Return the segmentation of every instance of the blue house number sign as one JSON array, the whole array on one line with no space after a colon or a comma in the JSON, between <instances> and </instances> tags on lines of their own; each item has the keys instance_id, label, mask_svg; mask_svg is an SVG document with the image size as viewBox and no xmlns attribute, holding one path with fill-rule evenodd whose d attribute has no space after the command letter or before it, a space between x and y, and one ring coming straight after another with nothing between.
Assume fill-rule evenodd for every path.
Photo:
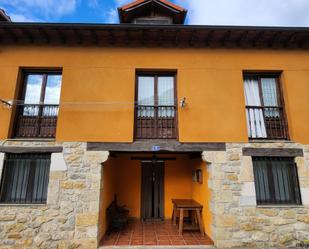
<instances>
[{"instance_id":1,"label":"blue house number sign","mask_svg":"<svg viewBox=\"0 0 309 249\"><path fill-rule=\"evenodd\" d=\"M152 151L160 151L161 150L160 146L152 146Z\"/></svg>"}]
</instances>

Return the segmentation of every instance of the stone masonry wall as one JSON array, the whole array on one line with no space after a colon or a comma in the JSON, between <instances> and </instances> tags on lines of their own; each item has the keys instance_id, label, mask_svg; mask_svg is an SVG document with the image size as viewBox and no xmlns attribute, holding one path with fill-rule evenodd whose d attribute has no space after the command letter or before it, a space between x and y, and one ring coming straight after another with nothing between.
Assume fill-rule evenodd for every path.
<instances>
[{"instance_id":1,"label":"stone masonry wall","mask_svg":"<svg viewBox=\"0 0 309 249\"><path fill-rule=\"evenodd\" d=\"M87 152L85 143L66 143L6 141L1 145L10 146L63 146L63 153L58 153L52 154L52 158L48 189L47 204L39 205L0 205L0 249L7 249L28 248L35 249L41 248L56 249L97 249L98 223L101 173L102 163L108 158L108 152ZM0 172L2 172L2 165L0 162Z\"/></svg>"},{"instance_id":2,"label":"stone masonry wall","mask_svg":"<svg viewBox=\"0 0 309 249\"><path fill-rule=\"evenodd\" d=\"M293 143L256 143L244 144L230 143L226 145L227 149L223 152L203 152L203 158L207 163L210 176L209 186L212 192L211 204L210 205L213 218L212 230L214 243L219 248L243 247L276 248L284 248L295 245L309 239L309 145L305 146ZM256 202L252 160L251 157L242 155L242 147L284 148L302 148L304 151L304 157L297 157L295 160L297 164L303 206L283 206L279 207L271 206L257 207Z\"/></svg>"}]
</instances>

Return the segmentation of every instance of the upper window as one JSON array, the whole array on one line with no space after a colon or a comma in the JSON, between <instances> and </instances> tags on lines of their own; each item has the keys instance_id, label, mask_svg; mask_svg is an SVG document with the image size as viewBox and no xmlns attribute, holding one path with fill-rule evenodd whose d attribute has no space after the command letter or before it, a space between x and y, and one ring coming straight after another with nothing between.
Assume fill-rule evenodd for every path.
<instances>
[{"instance_id":1,"label":"upper window","mask_svg":"<svg viewBox=\"0 0 309 249\"><path fill-rule=\"evenodd\" d=\"M301 205L301 199L300 195L297 168L293 158L267 157L253 157L253 162L254 174L256 193L257 203L258 205L277 204L292 204Z\"/></svg>"},{"instance_id":2,"label":"upper window","mask_svg":"<svg viewBox=\"0 0 309 249\"><path fill-rule=\"evenodd\" d=\"M30 138L55 138L56 127L59 105L62 76L60 72L52 72L40 73L33 72L35 73L26 73L24 76L23 93L22 91L21 101L17 105L17 115L15 121L15 137Z\"/></svg>"},{"instance_id":3,"label":"upper window","mask_svg":"<svg viewBox=\"0 0 309 249\"><path fill-rule=\"evenodd\" d=\"M246 105L248 135L250 139L288 139L287 123L285 116L279 81L279 77L275 75L268 75L262 74L258 75L248 74L244 76L244 86Z\"/></svg>"},{"instance_id":4,"label":"upper window","mask_svg":"<svg viewBox=\"0 0 309 249\"><path fill-rule=\"evenodd\" d=\"M135 138L140 139L161 139L170 138L172 139L177 137L176 122L176 112L175 79L174 74L139 74L137 77L137 94L136 117Z\"/></svg>"},{"instance_id":5,"label":"upper window","mask_svg":"<svg viewBox=\"0 0 309 249\"><path fill-rule=\"evenodd\" d=\"M25 204L37 204L46 203L47 195L47 190L49 178L50 158L50 154L7 154L4 163L1 182L0 191L0 203Z\"/></svg>"}]
</instances>

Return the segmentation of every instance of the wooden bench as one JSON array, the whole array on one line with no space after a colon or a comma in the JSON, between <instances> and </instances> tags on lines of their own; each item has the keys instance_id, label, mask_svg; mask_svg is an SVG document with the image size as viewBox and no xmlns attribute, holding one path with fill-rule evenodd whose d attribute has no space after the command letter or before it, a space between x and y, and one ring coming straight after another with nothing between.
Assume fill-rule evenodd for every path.
<instances>
[{"instance_id":1,"label":"wooden bench","mask_svg":"<svg viewBox=\"0 0 309 249\"><path fill-rule=\"evenodd\" d=\"M108 226L107 234L108 233L117 230L117 231L123 229L126 224L127 226L128 220L129 210L126 209L125 206L120 206L117 204L117 200L116 195L114 199L111 203L106 210L106 218Z\"/></svg>"}]
</instances>

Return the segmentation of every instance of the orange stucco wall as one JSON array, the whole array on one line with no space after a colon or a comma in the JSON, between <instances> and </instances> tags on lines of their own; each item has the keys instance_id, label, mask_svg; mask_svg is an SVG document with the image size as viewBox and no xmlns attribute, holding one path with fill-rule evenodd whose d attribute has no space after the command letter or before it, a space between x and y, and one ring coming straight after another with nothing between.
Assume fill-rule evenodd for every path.
<instances>
[{"instance_id":1,"label":"orange stucco wall","mask_svg":"<svg viewBox=\"0 0 309 249\"><path fill-rule=\"evenodd\" d=\"M103 177L101 179L101 189L100 198L101 202L100 202L99 223L99 234L98 236L100 240L104 234L106 231L108 226L106 218L106 210L107 208L114 199L116 192L116 175L115 173L116 165L114 160L108 160L108 161L104 163L103 171L102 173Z\"/></svg>"},{"instance_id":2,"label":"orange stucco wall","mask_svg":"<svg viewBox=\"0 0 309 249\"><path fill-rule=\"evenodd\" d=\"M208 188L208 176L205 163L200 160L190 160L187 155L164 155L164 157L176 157L176 160L170 161L165 161L164 190L164 212L165 218L170 219L172 215L172 198L183 198L185 199L192 198L199 202L204 206L203 211L203 218L205 226L205 230L207 234L211 235L210 223L211 225L211 215L209 209L210 192ZM123 155L118 155L114 158L110 157L106 163L104 163L104 170L103 187L101 192L102 200L100 212L100 227L103 235L106 230L105 210L114 198L114 194L117 194L118 205L126 205L130 212L130 217L140 218L141 200L141 162L137 160L131 160L131 156L142 156L135 154L127 154ZM195 183L192 180L192 170L199 168L203 169L203 184Z\"/></svg>"},{"instance_id":3,"label":"orange stucco wall","mask_svg":"<svg viewBox=\"0 0 309 249\"><path fill-rule=\"evenodd\" d=\"M135 69L177 69L177 85L178 99L186 96L188 104L186 108L179 110L179 140L185 142L232 142L247 141L247 134L245 118L242 70L283 70L282 81L291 136L293 140L303 143L309 143L309 130L307 126L309 119L309 51L301 50L197 49L138 48L48 47L1 47L0 54L0 98L7 99L14 99L18 73L20 67L63 67L63 81L61 97L61 106L57 130L57 139L61 141L96 141L129 142L133 140L134 110ZM11 111L0 107L0 139L8 138Z\"/></svg>"},{"instance_id":4,"label":"orange stucco wall","mask_svg":"<svg viewBox=\"0 0 309 249\"><path fill-rule=\"evenodd\" d=\"M203 205L203 210L202 215L206 234L210 236L211 238L212 233L211 228L212 220L212 216L210 210L211 191L208 187L208 181L209 173L207 172L206 163L201 160L202 159L196 159L198 160L193 160L193 164L192 166L193 170L201 169L202 170L202 174L203 182L201 183L196 182L192 182L192 198L198 202Z\"/></svg>"}]
</instances>

